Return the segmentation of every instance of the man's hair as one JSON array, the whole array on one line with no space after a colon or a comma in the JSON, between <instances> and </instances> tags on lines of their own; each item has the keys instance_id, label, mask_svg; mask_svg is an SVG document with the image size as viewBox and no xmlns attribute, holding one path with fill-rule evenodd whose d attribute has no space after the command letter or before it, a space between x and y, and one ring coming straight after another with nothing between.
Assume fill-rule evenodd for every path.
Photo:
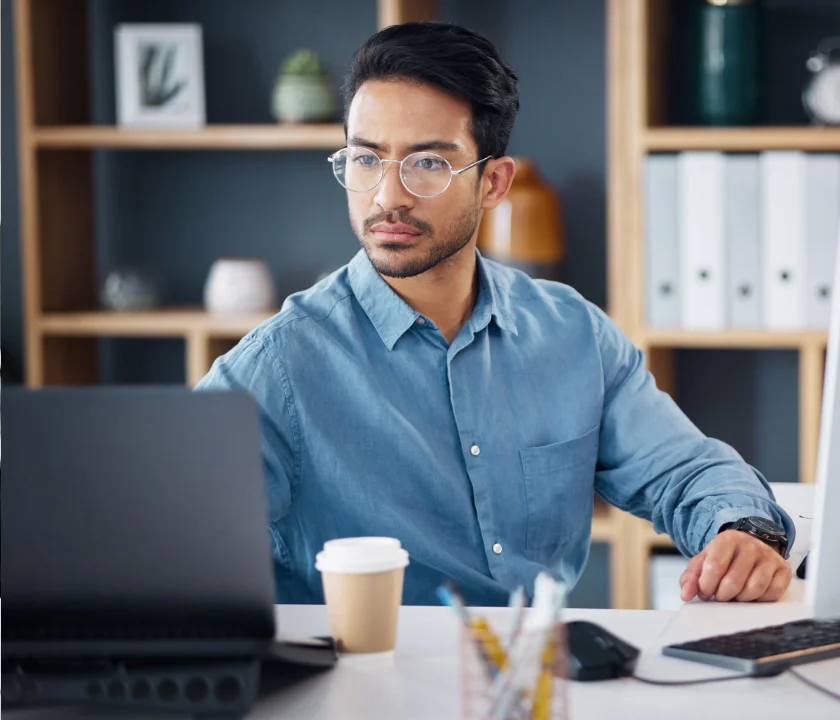
<instances>
[{"instance_id":1,"label":"man's hair","mask_svg":"<svg viewBox=\"0 0 840 720\"><path fill-rule=\"evenodd\" d=\"M519 106L518 78L491 42L481 35L457 25L437 22L412 22L388 27L371 36L355 53L343 86L344 106L344 126L346 134L348 110L355 95L364 83L372 80L405 81L429 84L469 102L472 109L471 133L477 145L479 159L489 155L497 159L505 154Z\"/></svg>"}]
</instances>

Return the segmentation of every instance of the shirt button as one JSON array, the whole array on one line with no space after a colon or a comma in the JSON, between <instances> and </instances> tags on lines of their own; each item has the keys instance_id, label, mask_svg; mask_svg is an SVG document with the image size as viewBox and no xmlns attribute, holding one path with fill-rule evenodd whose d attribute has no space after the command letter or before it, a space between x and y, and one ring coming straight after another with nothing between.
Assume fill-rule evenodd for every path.
<instances>
[{"instance_id":1,"label":"shirt button","mask_svg":"<svg viewBox=\"0 0 840 720\"><path fill-rule=\"evenodd\" d=\"M471 455L476 456L480 455L480 450L479 446L474 444L470 449L470 451Z\"/></svg>"},{"instance_id":2,"label":"shirt button","mask_svg":"<svg viewBox=\"0 0 840 720\"><path fill-rule=\"evenodd\" d=\"M425 323L425 318L421 317L418 317L415 322L419 325L424 325Z\"/></svg>"},{"instance_id":3,"label":"shirt button","mask_svg":"<svg viewBox=\"0 0 840 720\"><path fill-rule=\"evenodd\" d=\"M493 552L498 555L502 554L503 549L502 545L499 543L495 543L492 548Z\"/></svg>"}]
</instances>

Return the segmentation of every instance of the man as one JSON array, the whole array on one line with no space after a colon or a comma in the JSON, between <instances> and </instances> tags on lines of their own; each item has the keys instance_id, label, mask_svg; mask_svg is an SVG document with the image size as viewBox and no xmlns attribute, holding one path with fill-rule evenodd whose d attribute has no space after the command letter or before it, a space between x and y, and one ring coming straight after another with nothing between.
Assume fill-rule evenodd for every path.
<instances>
[{"instance_id":1,"label":"man","mask_svg":"<svg viewBox=\"0 0 840 720\"><path fill-rule=\"evenodd\" d=\"M603 312L563 284L537 280L481 258L474 247L481 213L500 204L510 188L516 164L504 154L519 105L517 78L488 40L460 27L443 24L409 24L385 29L369 39L355 55L345 85L346 148L331 156L333 173L347 192L350 222L363 247L353 260L313 288L289 298L281 311L216 362L200 388L247 388L260 405L279 602L321 602L323 596L314 558L325 540L344 536L381 535L398 537L411 555L403 597L406 603L436 603L434 589L445 579L454 579L471 604L502 604L516 585L532 588L535 576L544 568L574 586L587 561L594 494L655 524L692 560L682 579L682 598L777 600L792 577L784 560L785 538L792 543L793 522L774 502L767 483L729 447L700 433L645 371L642 355ZM769 523L771 537L759 541L762 520ZM744 532L724 527L750 517Z\"/></svg>"}]
</instances>

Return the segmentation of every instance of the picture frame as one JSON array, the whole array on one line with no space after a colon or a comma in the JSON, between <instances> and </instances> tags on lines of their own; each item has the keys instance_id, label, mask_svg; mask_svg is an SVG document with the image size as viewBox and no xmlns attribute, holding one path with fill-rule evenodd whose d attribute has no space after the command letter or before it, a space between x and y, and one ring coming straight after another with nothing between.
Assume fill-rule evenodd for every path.
<instances>
[{"instance_id":1,"label":"picture frame","mask_svg":"<svg viewBox=\"0 0 840 720\"><path fill-rule=\"evenodd\" d=\"M116 71L117 121L120 126L160 128L200 128L206 123L202 39L202 27L197 24L120 24L115 29L115 57Z\"/></svg>"}]
</instances>

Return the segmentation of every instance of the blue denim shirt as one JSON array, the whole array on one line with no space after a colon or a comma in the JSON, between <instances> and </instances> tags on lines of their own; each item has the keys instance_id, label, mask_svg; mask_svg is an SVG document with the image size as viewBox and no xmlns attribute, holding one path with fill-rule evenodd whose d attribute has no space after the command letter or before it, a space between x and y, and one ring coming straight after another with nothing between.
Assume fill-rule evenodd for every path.
<instances>
[{"instance_id":1,"label":"blue denim shirt","mask_svg":"<svg viewBox=\"0 0 840 720\"><path fill-rule=\"evenodd\" d=\"M437 604L434 589L445 579L455 579L470 604L501 605L518 584L532 589L535 576L545 568L574 587L588 559L594 495L653 522L656 532L667 532L684 555L696 555L716 534L723 523L756 514L784 524L793 542L793 522L774 502L767 482L724 443L704 436L654 383L638 350L603 312L564 284L539 280L477 256L480 287L475 310L450 345L433 322L408 306L376 272L362 250L349 264L309 290L289 297L281 312L253 331L215 363L198 388L247 388L260 405L278 603L323 602L321 580L313 560L325 541L344 536L377 535L398 537L411 556L404 587L405 604Z\"/></svg>"}]
</instances>

